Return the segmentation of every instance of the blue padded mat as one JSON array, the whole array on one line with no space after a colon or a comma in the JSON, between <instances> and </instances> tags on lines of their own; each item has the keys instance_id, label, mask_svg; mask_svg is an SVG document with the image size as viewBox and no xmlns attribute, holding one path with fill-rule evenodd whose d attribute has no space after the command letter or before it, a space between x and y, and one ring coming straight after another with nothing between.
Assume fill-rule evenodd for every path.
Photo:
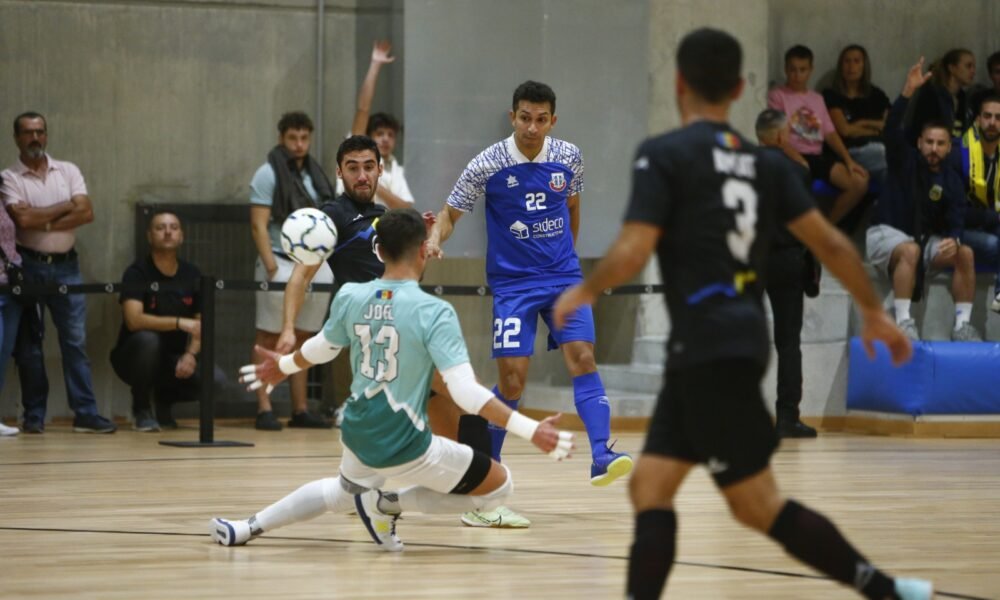
<instances>
[{"instance_id":1,"label":"blue padded mat","mask_svg":"<svg viewBox=\"0 0 1000 600\"><path fill-rule=\"evenodd\" d=\"M876 360L869 360L859 338L855 337L850 340L847 403L847 409L918 415L949 414L1000 414L1000 343L986 342L915 342L913 358L910 363L894 368L885 345L876 344Z\"/></svg>"}]
</instances>

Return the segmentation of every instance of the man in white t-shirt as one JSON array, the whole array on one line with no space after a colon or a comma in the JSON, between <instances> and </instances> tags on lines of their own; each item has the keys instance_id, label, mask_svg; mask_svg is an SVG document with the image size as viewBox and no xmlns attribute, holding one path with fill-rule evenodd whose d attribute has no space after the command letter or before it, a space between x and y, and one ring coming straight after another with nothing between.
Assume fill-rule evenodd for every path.
<instances>
[{"instance_id":1,"label":"man in white t-shirt","mask_svg":"<svg viewBox=\"0 0 1000 600\"><path fill-rule=\"evenodd\" d=\"M356 111L352 126L351 135L366 135L375 141L382 157L382 170L376 195L376 202L390 208L403 208L412 206L414 199L406 180L403 167L394 155L397 139L402 129L400 123L394 116L382 112L370 114L371 106L378 77L381 67L394 61L395 57L391 56L391 44L387 41L376 41L373 46L370 66L358 94ZM344 189L343 180L337 179L337 195L343 194Z\"/></svg>"}]
</instances>

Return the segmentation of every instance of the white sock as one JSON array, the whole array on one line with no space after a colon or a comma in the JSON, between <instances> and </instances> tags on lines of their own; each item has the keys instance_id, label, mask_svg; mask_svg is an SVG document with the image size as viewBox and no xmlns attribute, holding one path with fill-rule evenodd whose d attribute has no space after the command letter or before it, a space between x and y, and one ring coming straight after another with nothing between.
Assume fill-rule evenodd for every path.
<instances>
[{"instance_id":1,"label":"white sock","mask_svg":"<svg viewBox=\"0 0 1000 600\"><path fill-rule=\"evenodd\" d=\"M352 496L342 489L339 478L327 478L308 483L256 514L256 524L262 531L268 531L294 523L315 518L328 511L339 512L346 512L354 506Z\"/></svg>"},{"instance_id":2,"label":"white sock","mask_svg":"<svg viewBox=\"0 0 1000 600\"><path fill-rule=\"evenodd\" d=\"M967 302L960 302L955 304L956 309L955 330L958 330L961 326L970 322L973 303Z\"/></svg>"},{"instance_id":3,"label":"white sock","mask_svg":"<svg viewBox=\"0 0 1000 600\"><path fill-rule=\"evenodd\" d=\"M415 486L398 491L398 503L402 512L419 512L427 514L451 514L462 513L474 510L481 504L473 497L468 495L443 493L419 486Z\"/></svg>"},{"instance_id":4,"label":"white sock","mask_svg":"<svg viewBox=\"0 0 1000 600\"><path fill-rule=\"evenodd\" d=\"M911 299L895 299L894 303L896 323L899 324L906 320L911 318L910 313Z\"/></svg>"}]
</instances>

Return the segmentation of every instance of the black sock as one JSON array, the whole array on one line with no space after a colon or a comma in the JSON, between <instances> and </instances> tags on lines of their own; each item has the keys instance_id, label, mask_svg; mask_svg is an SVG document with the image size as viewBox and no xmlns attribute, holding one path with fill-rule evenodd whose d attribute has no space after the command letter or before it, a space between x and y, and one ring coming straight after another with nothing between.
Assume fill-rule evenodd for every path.
<instances>
[{"instance_id":1,"label":"black sock","mask_svg":"<svg viewBox=\"0 0 1000 600\"><path fill-rule=\"evenodd\" d=\"M469 446L478 451L490 456L492 449L491 437L489 432L487 420L477 415L462 415L459 420L458 433L458 442Z\"/></svg>"},{"instance_id":2,"label":"black sock","mask_svg":"<svg viewBox=\"0 0 1000 600\"><path fill-rule=\"evenodd\" d=\"M868 599L881 600L894 597L894 581L870 564L842 535L833 523L823 516L789 499L785 504L768 533L770 537L782 545L787 552L794 557L840 582L853 587Z\"/></svg>"},{"instance_id":3,"label":"black sock","mask_svg":"<svg viewBox=\"0 0 1000 600\"><path fill-rule=\"evenodd\" d=\"M635 518L635 534L629 557L627 588L627 597L636 600L660 598L668 575L674 562L677 521L674 510L647 510L637 514Z\"/></svg>"}]
</instances>

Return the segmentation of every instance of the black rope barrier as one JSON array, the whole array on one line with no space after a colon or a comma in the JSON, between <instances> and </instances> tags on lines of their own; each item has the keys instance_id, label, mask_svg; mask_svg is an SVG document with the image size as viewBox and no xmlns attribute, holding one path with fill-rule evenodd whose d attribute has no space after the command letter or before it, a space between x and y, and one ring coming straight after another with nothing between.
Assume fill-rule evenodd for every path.
<instances>
[{"instance_id":1,"label":"black rope barrier","mask_svg":"<svg viewBox=\"0 0 1000 600\"><path fill-rule=\"evenodd\" d=\"M159 441L161 445L180 447L253 447L252 443L233 441L218 441L214 439L214 391L213 387L215 359L215 296L217 292L232 291L284 291L287 283L240 280L224 280L208 275L196 281L180 281L141 283L103 282L77 284L33 283L0 286L0 294L9 294L26 302L33 298L44 296L58 296L72 294L118 294L125 292L189 291L193 290L201 292L201 356L198 362L199 375L201 383L199 395L199 439L195 441ZM487 286L451 285L422 285L425 292L438 296L492 296L492 290ZM605 290L603 295L612 296L654 294L663 292L665 287L661 284L633 284ZM331 284L310 284L305 290L319 292L327 291L332 292L339 286Z\"/></svg>"}]
</instances>

